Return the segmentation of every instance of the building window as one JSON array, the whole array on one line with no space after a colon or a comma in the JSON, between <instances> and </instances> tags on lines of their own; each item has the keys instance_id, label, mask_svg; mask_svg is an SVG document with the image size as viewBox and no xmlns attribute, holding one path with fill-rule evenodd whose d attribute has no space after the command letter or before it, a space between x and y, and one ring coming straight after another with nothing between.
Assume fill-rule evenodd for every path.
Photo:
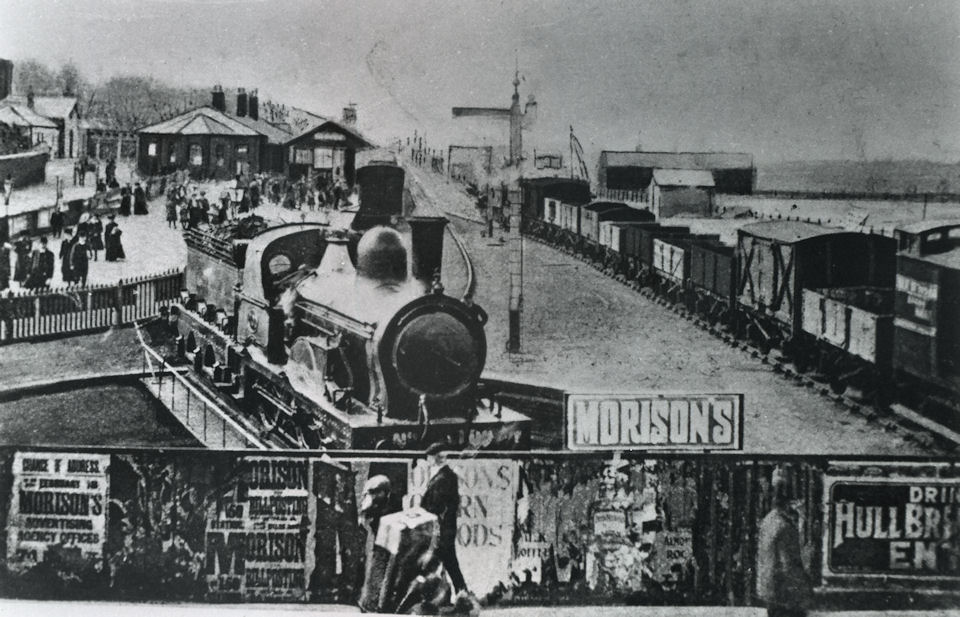
<instances>
[{"instance_id":1,"label":"building window","mask_svg":"<svg viewBox=\"0 0 960 617\"><path fill-rule=\"evenodd\" d=\"M245 157L248 152L248 147L246 144L236 145L236 155L239 157Z\"/></svg>"},{"instance_id":2,"label":"building window","mask_svg":"<svg viewBox=\"0 0 960 617\"><path fill-rule=\"evenodd\" d=\"M334 165L334 150L331 148L316 147L314 151L314 167L318 169L333 169Z\"/></svg>"},{"instance_id":3,"label":"building window","mask_svg":"<svg viewBox=\"0 0 960 617\"><path fill-rule=\"evenodd\" d=\"M198 166L203 166L203 160L202 147L198 144L190 144L190 161L191 165Z\"/></svg>"},{"instance_id":4,"label":"building window","mask_svg":"<svg viewBox=\"0 0 960 617\"><path fill-rule=\"evenodd\" d=\"M214 150L215 154L216 164L219 167L223 167L225 164L225 149L223 144L216 144Z\"/></svg>"},{"instance_id":5,"label":"building window","mask_svg":"<svg viewBox=\"0 0 960 617\"><path fill-rule=\"evenodd\" d=\"M171 148L169 156L169 163L173 164L177 162L176 152L176 148Z\"/></svg>"},{"instance_id":6,"label":"building window","mask_svg":"<svg viewBox=\"0 0 960 617\"><path fill-rule=\"evenodd\" d=\"M313 153L310 149L300 148L296 148L294 151L294 159L293 161L295 164L310 165L314 163Z\"/></svg>"},{"instance_id":7,"label":"building window","mask_svg":"<svg viewBox=\"0 0 960 617\"><path fill-rule=\"evenodd\" d=\"M155 142L150 142L147 147L147 152L148 156L155 157L157 154L157 143Z\"/></svg>"}]
</instances>

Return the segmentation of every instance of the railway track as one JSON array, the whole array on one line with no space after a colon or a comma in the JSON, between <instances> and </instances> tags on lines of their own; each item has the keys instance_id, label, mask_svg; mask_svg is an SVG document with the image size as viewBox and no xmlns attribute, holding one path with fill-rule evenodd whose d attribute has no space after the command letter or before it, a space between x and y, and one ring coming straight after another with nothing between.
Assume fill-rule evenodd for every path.
<instances>
[{"instance_id":1,"label":"railway track","mask_svg":"<svg viewBox=\"0 0 960 617\"><path fill-rule=\"evenodd\" d=\"M908 410L915 420L897 413L890 408L879 408L854 398L851 394L833 392L825 377L822 382L816 376L801 371L775 350L766 351L749 342L737 338L724 327L720 327L646 287L640 287L636 282L628 281L625 277L612 275L599 264L588 258L573 252L560 249L533 235L525 234L525 238L539 243L547 247L567 254L592 267L609 278L633 289L648 299L659 304L730 346L738 349L787 381L815 392L825 401L844 412L860 416L890 433L899 435L904 439L922 446L932 454L955 454L960 452L960 440L952 439L948 431L940 432L920 422L921 414ZM504 397L512 397L518 401L529 395L529 385L512 388L509 381L498 382ZM535 414L539 405L535 396L531 401ZM562 396L559 405L562 414Z\"/></svg>"}]
</instances>

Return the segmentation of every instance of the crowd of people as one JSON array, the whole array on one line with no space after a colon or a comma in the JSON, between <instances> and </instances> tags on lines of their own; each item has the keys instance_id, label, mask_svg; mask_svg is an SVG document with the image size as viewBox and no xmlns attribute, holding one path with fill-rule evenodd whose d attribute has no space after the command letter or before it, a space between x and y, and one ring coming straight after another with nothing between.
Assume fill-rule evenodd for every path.
<instances>
[{"instance_id":1,"label":"crowd of people","mask_svg":"<svg viewBox=\"0 0 960 617\"><path fill-rule=\"evenodd\" d=\"M54 229L54 237L62 237L59 251L62 279L65 284L86 286L90 262L99 260L100 251L104 251L104 260L111 262L125 260L125 254L121 238L122 232L114 214L107 215L108 222L105 226L97 214L84 213L75 228ZM46 235L32 240L27 233L22 233L13 243L5 242L0 250L0 290L11 289L15 282L21 289L36 290L47 288L54 277L55 259Z\"/></svg>"}]
</instances>

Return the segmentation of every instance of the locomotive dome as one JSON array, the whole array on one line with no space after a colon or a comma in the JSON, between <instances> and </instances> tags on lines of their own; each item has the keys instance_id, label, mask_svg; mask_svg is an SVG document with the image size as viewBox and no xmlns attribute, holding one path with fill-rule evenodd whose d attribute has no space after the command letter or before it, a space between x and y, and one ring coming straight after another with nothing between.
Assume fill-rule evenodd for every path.
<instances>
[{"instance_id":1,"label":"locomotive dome","mask_svg":"<svg viewBox=\"0 0 960 617\"><path fill-rule=\"evenodd\" d=\"M360 276L377 281L401 283L406 280L408 269L408 252L399 233L393 229L381 225L370 229L362 236L357 246L357 272Z\"/></svg>"}]
</instances>

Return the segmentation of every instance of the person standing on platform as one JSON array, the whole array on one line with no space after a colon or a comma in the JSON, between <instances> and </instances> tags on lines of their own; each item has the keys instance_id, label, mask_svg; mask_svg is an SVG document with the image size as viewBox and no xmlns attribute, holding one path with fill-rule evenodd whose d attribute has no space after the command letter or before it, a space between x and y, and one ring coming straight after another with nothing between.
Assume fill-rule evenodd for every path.
<instances>
[{"instance_id":1,"label":"person standing on platform","mask_svg":"<svg viewBox=\"0 0 960 617\"><path fill-rule=\"evenodd\" d=\"M92 255L93 261L98 261L98 252L104 249L103 235L103 225L98 215L94 214L90 220L87 232L89 250Z\"/></svg>"},{"instance_id":2,"label":"person standing on platform","mask_svg":"<svg viewBox=\"0 0 960 617\"><path fill-rule=\"evenodd\" d=\"M111 213L108 217L109 221L105 228L104 234L105 254L105 260L112 262L125 259L125 253L122 246L121 237L122 233L118 225L115 221L115 216Z\"/></svg>"},{"instance_id":3,"label":"person standing on platform","mask_svg":"<svg viewBox=\"0 0 960 617\"><path fill-rule=\"evenodd\" d=\"M9 173L3 183L4 201L5 205L9 205L13 190L13 182L12 177Z\"/></svg>"},{"instance_id":4,"label":"person standing on platform","mask_svg":"<svg viewBox=\"0 0 960 617\"><path fill-rule=\"evenodd\" d=\"M13 250L13 246L8 242L4 242L0 247L0 291L8 289L10 285L10 276L11 272L10 263L11 254Z\"/></svg>"},{"instance_id":5,"label":"person standing on platform","mask_svg":"<svg viewBox=\"0 0 960 617\"><path fill-rule=\"evenodd\" d=\"M148 214L146 193L139 182L137 182L133 192L134 210L134 214L139 215L144 215Z\"/></svg>"},{"instance_id":6,"label":"person standing on platform","mask_svg":"<svg viewBox=\"0 0 960 617\"><path fill-rule=\"evenodd\" d=\"M21 285L25 282L30 270L30 256L32 248L32 243L24 231L14 244L14 250L16 257L13 280Z\"/></svg>"},{"instance_id":7,"label":"person standing on platform","mask_svg":"<svg viewBox=\"0 0 960 617\"><path fill-rule=\"evenodd\" d=\"M248 187L248 189L250 196L250 206L251 210L255 210L260 205L261 193L261 182L258 177L254 177Z\"/></svg>"},{"instance_id":8,"label":"person standing on platform","mask_svg":"<svg viewBox=\"0 0 960 617\"><path fill-rule=\"evenodd\" d=\"M49 222L51 229L51 234L54 238L58 238L61 236L63 224L63 215L61 212L59 204L54 206L54 208L50 215Z\"/></svg>"},{"instance_id":9,"label":"person standing on platform","mask_svg":"<svg viewBox=\"0 0 960 617\"><path fill-rule=\"evenodd\" d=\"M442 443L435 443L426 450L426 458L431 476L421 500L421 507L438 517L440 531L438 546L436 552L449 576L456 592L467 589L456 554L457 524L458 509L460 504L458 475L446 464L445 447Z\"/></svg>"},{"instance_id":10,"label":"person standing on platform","mask_svg":"<svg viewBox=\"0 0 960 617\"><path fill-rule=\"evenodd\" d=\"M758 541L757 566L757 595L766 604L769 617L804 617L812 599L812 587L801 559L801 548L798 530L790 511L790 499L789 482L784 470L778 468L773 473L771 488L773 495L773 507L761 522Z\"/></svg>"},{"instance_id":11,"label":"person standing on platform","mask_svg":"<svg viewBox=\"0 0 960 617\"><path fill-rule=\"evenodd\" d=\"M119 209L119 214L123 216L128 216L131 214L132 188L128 182L121 190L121 197Z\"/></svg>"},{"instance_id":12,"label":"person standing on platform","mask_svg":"<svg viewBox=\"0 0 960 617\"><path fill-rule=\"evenodd\" d=\"M61 243L59 251L59 257L61 261L61 271L64 284L70 284L74 280L70 266L70 254L73 246L77 239L77 235L72 235L69 228L65 230L64 238Z\"/></svg>"},{"instance_id":13,"label":"person standing on platform","mask_svg":"<svg viewBox=\"0 0 960 617\"><path fill-rule=\"evenodd\" d=\"M77 283L82 287L86 287L89 267L89 259L88 254L87 239L85 235L78 235L76 243L73 244L70 250L70 263L71 275L73 282Z\"/></svg>"},{"instance_id":14,"label":"person standing on platform","mask_svg":"<svg viewBox=\"0 0 960 617\"><path fill-rule=\"evenodd\" d=\"M210 203L206 196L206 192L201 190L197 201L198 211L198 218L200 223L206 224L210 224Z\"/></svg>"},{"instance_id":15,"label":"person standing on platform","mask_svg":"<svg viewBox=\"0 0 960 617\"><path fill-rule=\"evenodd\" d=\"M168 192L165 206L166 210L166 220L169 228L177 229L177 221L178 217L176 192L174 188L171 188Z\"/></svg>"},{"instance_id":16,"label":"person standing on platform","mask_svg":"<svg viewBox=\"0 0 960 617\"><path fill-rule=\"evenodd\" d=\"M47 287L47 281L53 277L54 263L54 257L52 252L48 250L46 237L41 237L38 243L31 254L30 261L30 270L23 287L35 290Z\"/></svg>"}]
</instances>

